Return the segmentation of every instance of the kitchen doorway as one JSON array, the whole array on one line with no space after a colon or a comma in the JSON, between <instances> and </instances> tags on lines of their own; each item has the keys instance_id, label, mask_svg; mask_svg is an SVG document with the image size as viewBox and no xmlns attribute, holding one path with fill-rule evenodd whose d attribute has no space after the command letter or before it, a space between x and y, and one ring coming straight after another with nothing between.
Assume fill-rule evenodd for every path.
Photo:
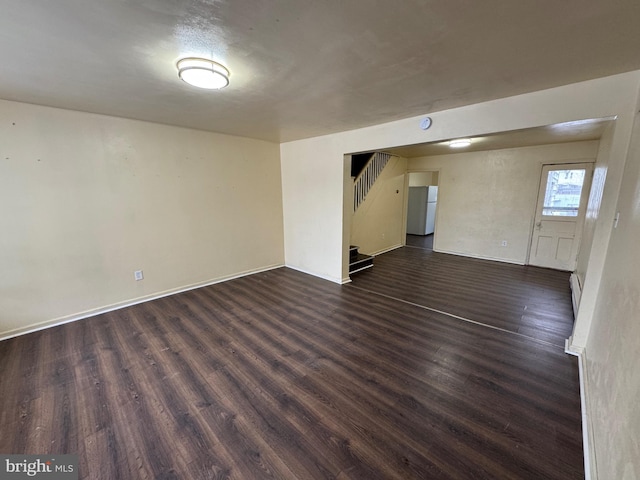
<instances>
[{"instance_id":1,"label":"kitchen doorway","mask_svg":"<svg viewBox=\"0 0 640 480\"><path fill-rule=\"evenodd\" d=\"M407 214L406 235L405 245L430 250L434 249L435 224L439 184L439 170L434 170L430 171L410 172L408 174Z\"/></svg>"}]
</instances>

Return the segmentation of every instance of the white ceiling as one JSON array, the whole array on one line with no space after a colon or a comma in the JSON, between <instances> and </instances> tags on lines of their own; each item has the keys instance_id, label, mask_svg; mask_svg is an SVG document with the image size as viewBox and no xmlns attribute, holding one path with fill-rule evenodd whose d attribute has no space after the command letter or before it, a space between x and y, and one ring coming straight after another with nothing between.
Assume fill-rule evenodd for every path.
<instances>
[{"instance_id":1,"label":"white ceiling","mask_svg":"<svg viewBox=\"0 0 640 480\"><path fill-rule=\"evenodd\" d=\"M388 1L300 0L0 0L0 98L152 121L279 142L342 131L636 69L640 69L640 0L541 0L525 2L509 0L459 1L413 0ZM202 55L223 63L231 70L231 86L221 91L198 90L178 80L174 64L181 56Z\"/></svg>"}]
</instances>

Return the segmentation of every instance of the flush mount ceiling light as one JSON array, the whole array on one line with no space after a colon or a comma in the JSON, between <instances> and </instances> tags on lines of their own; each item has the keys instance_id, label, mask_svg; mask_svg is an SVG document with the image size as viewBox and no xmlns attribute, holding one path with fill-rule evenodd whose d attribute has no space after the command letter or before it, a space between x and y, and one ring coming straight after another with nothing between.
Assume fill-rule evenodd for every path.
<instances>
[{"instance_id":1,"label":"flush mount ceiling light","mask_svg":"<svg viewBox=\"0 0 640 480\"><path fill-rule=\"evenodd\" d=\"M230 74L227 68L220 64L211 60L201 58L189 57L177 61L178 75L182 80L191 85L196 87L208 89L220 89L226 87L229 83L229 78Z\"/></svg>"},{"instance_id":2,"label":"flush mount ceiling light","mask_svg":"<svg viewBox=\"0 0 640 480\"><path fill-rule=\"evenodd\" d=\"M471 140L469 139L457 139L449 142L449 146L452 148L462 148L467 147L471 144Z\"/></svg>"}]
</instances>

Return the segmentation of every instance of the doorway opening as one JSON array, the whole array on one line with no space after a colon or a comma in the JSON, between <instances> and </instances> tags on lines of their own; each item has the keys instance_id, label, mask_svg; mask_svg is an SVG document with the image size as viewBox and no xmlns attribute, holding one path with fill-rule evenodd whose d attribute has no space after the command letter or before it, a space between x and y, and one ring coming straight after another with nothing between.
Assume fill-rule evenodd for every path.
<instances>
[{"instance_id":1,"label":"doorway opening","mask_svg":"<svg viewBox=\"0 0 640 480\"><path fill-rule=\"evenodd\" d=\"M542 165L554 163L579 163L605 161L613 130L614 118L593 118L472 137L470 146L453 151L447 140L421 144L384 148L384 152L390 154L393 161L385 170L386 180L374 205L367 209L365 220L353 219L353 213L346 209L353 204L353 182L351 178L351 154L345 155L345 201L343 247L344 275L348 280L349 236L359 222L373 227L361 230L363 234L356 244L363 243L371 254L378 255L403 245L410 245L413 238L407 236L407 217L409 189L420 186L438 186L437 216L434 221L432 249L436 252L467 256L523 265L529 263L532 249L532 233L535 223L535 209ZM602 190L605 176L597 177L596 187L584 186L585 202L591 193L594 201L589 204L589 209L598 208L597 192ZM593 231L589 222L584 221L587 232L571 246L589 253ZM580 253L575 266L578 274L586 269L586 256ZM563 240L558 250L568 249L568 242ZM582 231L582 224L575 227Z\"/></svg>"},{"instance_id":2,"label":"doorway opening","mask_svg":"<svg viewBox=\"0 0 640 480\"><path fill-rule=\"evenodd\" d=\"M407 216L405 244L412 247L422 248L428 250L433 250L435 241L436 217L439 186L439 170L428 170L424 171L408 172Z\"/></svg>"}]
</instances>

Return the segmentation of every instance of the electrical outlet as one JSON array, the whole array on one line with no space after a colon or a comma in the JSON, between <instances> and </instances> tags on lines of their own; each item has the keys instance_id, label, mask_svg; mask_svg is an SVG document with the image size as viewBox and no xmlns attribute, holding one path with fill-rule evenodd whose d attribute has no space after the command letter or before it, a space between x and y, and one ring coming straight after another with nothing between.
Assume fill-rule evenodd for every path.
<instances>
[{"instance_id":1,"label":"electrical outlet","mask_svg":"<svg viewBox=\"0 0 640 480\"><path fill-rule=\"evenodd\" d=\"M508 244L506 240L502 240L501 245L503 247L507 247Z\"/></svg>"},{"instance_id":2,"label":"electrical outlet","mask_svg":"<svg viewBox=\"0 0 640 480\"><path fill-rule=\"evenodd\" d=\"M144 280L143 279L143 271L141 270L136 270L138 271L134 271L134 277L136 281Z\"/></svg>"}]
</instances>

